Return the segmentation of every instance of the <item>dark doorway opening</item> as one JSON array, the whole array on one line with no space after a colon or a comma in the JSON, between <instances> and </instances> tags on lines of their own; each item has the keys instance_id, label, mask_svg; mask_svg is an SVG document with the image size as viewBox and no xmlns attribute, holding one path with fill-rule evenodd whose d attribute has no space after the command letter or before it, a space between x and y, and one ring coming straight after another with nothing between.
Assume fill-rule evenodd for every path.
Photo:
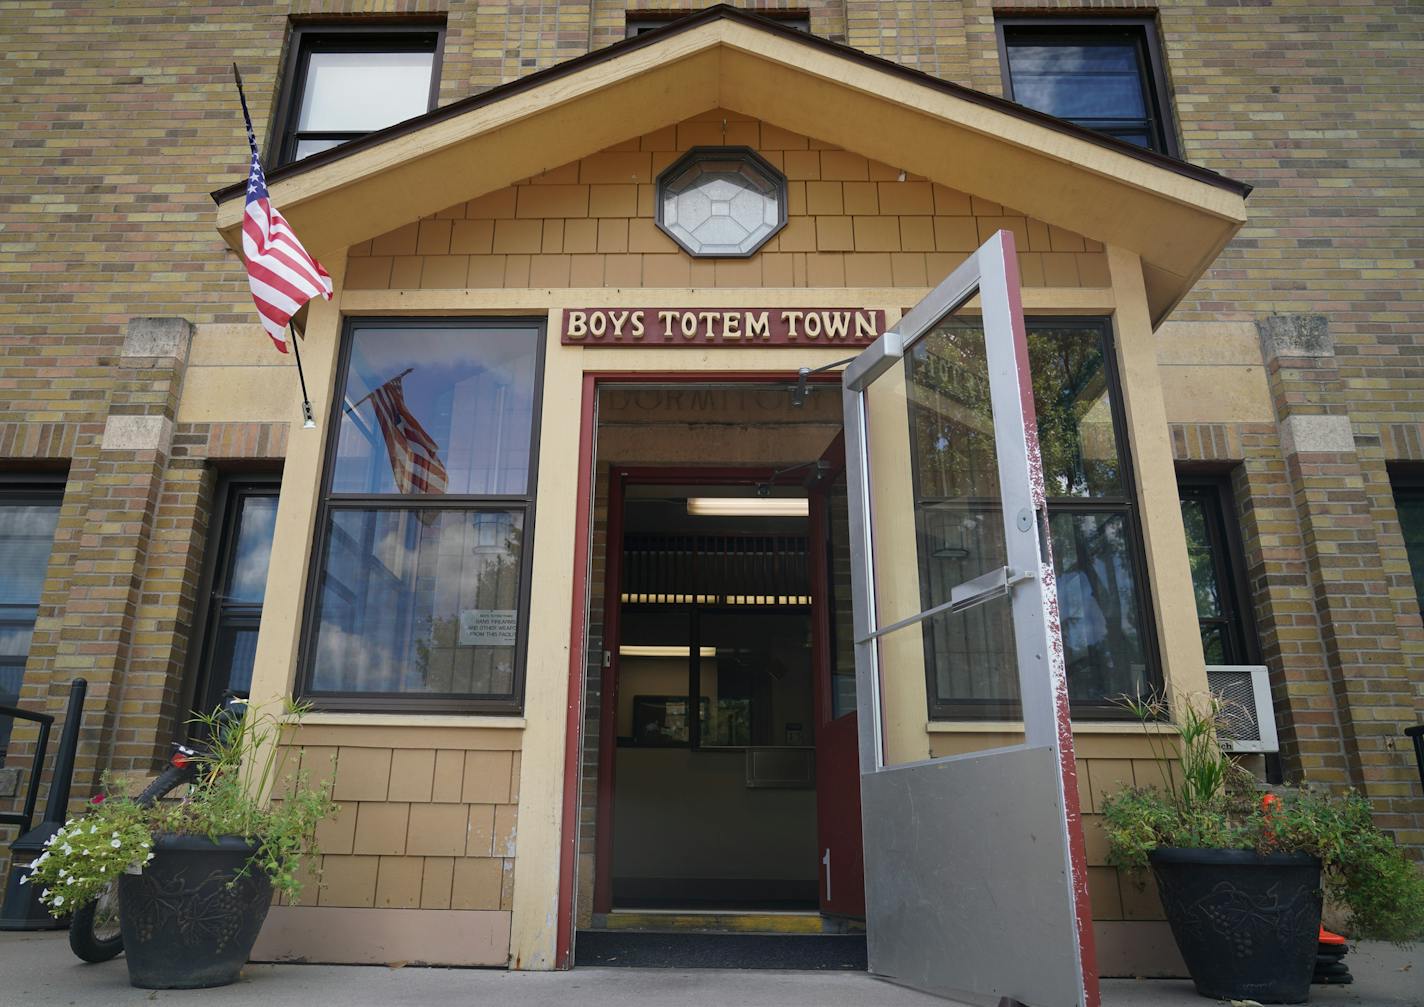
<instances>
[{"instance_id":1,"label":"dark doorway opening","mask_svg":"<svg viewBox=\"0 0 1424 1007\"><path fill-rule=\"evenodd\" d=\"M766 496L746 495L743 485L630 485L624 500L617 695L612 876L612 908L760 910L817 908L814 698L805 492L798 487L765 487Z\"/></svg>"}]
</instances>

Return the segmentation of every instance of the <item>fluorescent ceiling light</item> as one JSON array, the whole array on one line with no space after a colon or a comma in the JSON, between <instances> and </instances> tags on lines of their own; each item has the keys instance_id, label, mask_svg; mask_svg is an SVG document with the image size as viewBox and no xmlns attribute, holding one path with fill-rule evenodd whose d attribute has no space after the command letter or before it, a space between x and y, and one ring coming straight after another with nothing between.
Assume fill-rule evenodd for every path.
<instances>
[{"instance_id":1,"label":"fluorescent ceiling light","mask_svg":"<svg viewBox=\"0 0 1424 1007\"><path fill-rule=\"evenodd\" d=\"M690 656L690 646L636 645L624 645L619 648L620 657L647 657L686 658ZM715 657L717 652L715 647L709 646L699 647L699 657Z\"/></svg>"},{"instance_id":2,"label":"fluorescent ceiling light","mask_svg":"<svg viewBox=\"0 0 1424 1007\"><path fill-rule=\"evenodd\" d=\"M687 499L687 514L697 516L747 516L770 517L806 517L809 513L809 501L805 498L771 498L704 497Z\"/></svg>"}]
</instances>

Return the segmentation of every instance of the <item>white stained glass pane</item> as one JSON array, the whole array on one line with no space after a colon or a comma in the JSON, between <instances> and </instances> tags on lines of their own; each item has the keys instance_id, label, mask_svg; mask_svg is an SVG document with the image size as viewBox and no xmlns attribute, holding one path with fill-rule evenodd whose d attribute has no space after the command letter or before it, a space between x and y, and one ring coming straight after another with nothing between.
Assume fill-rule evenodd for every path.
<instances>
[{"instance_id":1,"label":"white stained glass pane","mask_svg":"<svg viewBox=\"0 0 1424 1007\"><path fill-rule=\"evenodd\" d=\"M367 131L380 129L424 113L428 108L433 60L432 52L376 52L326 53L310 54L297 131Z\"/></svg>"}]
</instances>

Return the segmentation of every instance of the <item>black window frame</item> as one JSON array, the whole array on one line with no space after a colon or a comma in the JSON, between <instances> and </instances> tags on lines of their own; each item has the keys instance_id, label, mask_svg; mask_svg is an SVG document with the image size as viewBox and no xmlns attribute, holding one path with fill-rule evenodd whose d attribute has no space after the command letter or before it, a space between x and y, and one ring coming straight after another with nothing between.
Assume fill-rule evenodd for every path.
<instances>
[{"instance_id":1,"label":"black window frame","mask_svg":"<svg viewBox=\"0 0 1424 1007\"><path fill-rule=\"evenodd\" d=\"M252 497L280 497L281 471L253 471L219 474L214 487L197 602L191 624L197 631L190 644L182 710L199 714L212 712L221 701L226 690L217 688L213 678L213 665L217 655L216 649L223 625L231 623L248 623L259 627L264 604L234 603L219 594L231 573L239 522L242 511L239 501Z\"/></svg>"},{"instance_id":2,"label":"black window frame","mask_svg":"<svg viewBox=\"0 0 1424 1007\"><path fill-rule=\"evenodd\" d=\"M306 591L294 695L317 709L334 712L519 715L523 713L526 680L543 401L548 324L545 316L398 317L382 316L356 316L344 318L330 414L327 423L325 454ZM318 692L312 689L313 655L320 615L326 559L330 541L329 516L341 509L362 511L461 510L468 512L522 510L520 576L513 684L509 698L477 698L461 693ZM473 330L527 326L535 331L535 369L531 413L529 468L525 494L470 494L332 493L345 387L347 381L355 332L363 326L418 329L440 328Z\"/></svg>"},{"instance_id":3,"label":"black window frame","mask_svg":"<svg viewBox=\"0 0 1424 1007\"><path fill-rule=\"evenodd\" d=\"M10 503L55 503L62 509L67 483L68 472L0 472L0 506ZM27 625L32 629L38 617L38 611L42 606L42 587L41 596L34 606L0 605L0 624ZM27 621L7 616L7 609L35 608L35 617ZM4 735L0 737L0 766L3 766L8 745L10 723L6 722ZM23 692L24 678L30 652L27 648L24 661L20 666L20 696ZM5 663L14 668L13 659L0 658ZM51 542L50 561L53 562L53 538Z\"/></svg>"},{"instance_id":4,"label":"black window frame","mask_svg":"<svg viewBox=\"0 0 1424 1007\"><path fill-rule=\"evenodd\" d=\"M1046 503L1050 527L1054 516L1061 513L1122 514L1126 525L1129 548L1128 562L1135 582L1138 606L1143 620L1141 635L1148 682L1153 691L1164 695L1164 678L1145 546L1118 359L1114 321L1111 317L1091 315L1025 315L1026 331L1059 327L1094 328L1100 331L1119 468L1121 488L1120 494L1088 497L1046 497ZM929 720L933 722L964 722L1018 720L1023 716L1018 702L943 700L938 695L935 666L927 660L925 670ZM1070 714L1075 721L1115 721L1135 718L1115 697L1106 696L1096 700L1071 699ZM918 472L913 476L918 487Z\"/></svg>"},{"instance_id":5,"label":"black window frame","mask_svg":"<svg viewBox=\"0 0 1424 1007\"><path fill-rule=\"evenodd\" d=\"M631 38L657 30L682 19L699 13L698 9L654 9L626 10L624 38ZM790 28L810 33L810 11L803 8L758 8L747 11L757 16L777 21Z\"/></svg>"},{"instance_id":6,"label":"black window frame","mask_svg":"<svg viewBox=\"0 0 1424 1007\"><path fill-rule=\"evenodd\" d=\"M1411 463L1397 465L1391 464L1388 468L1392 500L1396 509L1396 519L1400 525L1401 539L1404 535L1404 526L1399 514L1399 506L1401 499L1407 499L1424 502L1424 465ZM1424 579L1424 571L1415 571L1410 563L1411 578L1416 587L1416 595L1421 616L1424 616L1424 590L1420 590L1419 585Z\"/></svg>"},{"instance_id":7,"label":"black window frame","mask_svg":"<svg viewBox=\"0 0 1424 1007\"><path fill-rule=\"evenodd\" d=\"M1218 599L1223 615L1207 619L1198 617L1198 624L1212 623L1225 627L1225 665L1258 665L1262 663L1260 643L1256 627L1247 577L1244 547L1236 519L1235 494L1230 475L1225 473L1178 471L1179 499L1191 497L1202 502L1206 529L1218 586L1223 594Z\"/></svg>"},{"instance_id":8,"label":"black window frame","mask_svg":"<svg viewBox=\"0 0 1424 1007\"><path fill-rule=\"evenodd\" d=\"M355 52L432 51L431 83L425 113L433 110L438 102L445 36L444 18L402 18L400 22L363 20L359 23L319 22L294 24L289 33L287 48L267 151L276 153L268 170L294 163L297 144L302 139L339 139L343 142L368 135L371 131L313 131L298 133L296 128L304 95L307 65L312 52Z\"/></svg>"},{"instance_id":9,"label":"black window frame","mask_svg":"<svg viewBox=\"0 0 1424 1007\"><path fill-rule=\"evenodd\" d=\"M1138 48L1139 66L1146 77L1143 90L1148 112L1147 129L1156 141L1146 149L1175 158L1182 157L1156 18L1152 16L1133 17L1091 16L1066 17L1062 16L1026 17L1003 16L996 18L995 27L1004 97L1016 101L1009 57L1009 36L1015 36L1015 40L1053 44L1134 41ZM1114 135L1077 120L1066 120L1110 136Z\"/></svg>"}]
</instances>

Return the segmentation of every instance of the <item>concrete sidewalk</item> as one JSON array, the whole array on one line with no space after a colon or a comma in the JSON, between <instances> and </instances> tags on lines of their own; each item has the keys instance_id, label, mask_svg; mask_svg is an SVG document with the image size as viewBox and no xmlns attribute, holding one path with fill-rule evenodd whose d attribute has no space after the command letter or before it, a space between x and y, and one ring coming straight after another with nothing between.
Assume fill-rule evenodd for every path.
<instances>
[{"instance_id":1,"label":"concrete sidewalk","mask_svg":"<svg viewBox=\"0 0 1424 1007\"><path fill-rule=\"evenodd\" d=\"M130 988L122 958L102 965L84 965L70 954L64 933L0 933L0 1005L20 1007L112 1007L158 1003L220 1007L423 1007L464 1004L495 1007L943 1007L946 1002L859 973L584 968L568 973L513 973L500 970L476 970L295 965L249 965L239 984L214 990L152 992ZM1347 958L1357 978L1354 987L1313 988L1311 1004L1369 1007L1421 1007L1424 1003L1424 955L1373 945ZM1211 1003L1197 996L1188 982L1111 980L1104 984L1104 1007L1191 1007Z\"/></svg>"}]
</instances>

